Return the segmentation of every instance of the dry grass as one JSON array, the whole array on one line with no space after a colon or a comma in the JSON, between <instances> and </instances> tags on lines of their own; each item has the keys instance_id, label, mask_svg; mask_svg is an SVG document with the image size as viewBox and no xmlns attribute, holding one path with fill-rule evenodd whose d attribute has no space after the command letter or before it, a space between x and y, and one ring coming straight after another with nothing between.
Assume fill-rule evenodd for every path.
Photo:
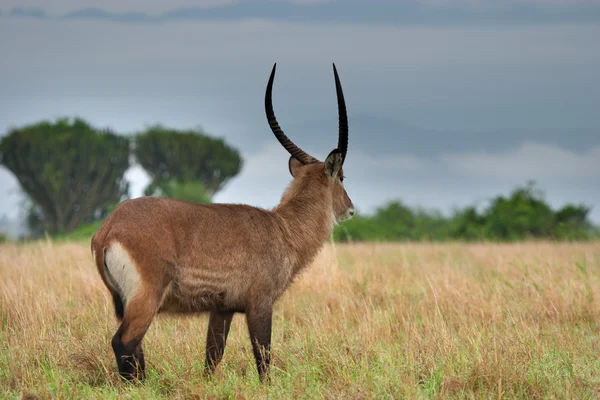
<instances>
[{"instance_id":1,"label":"dry grass","mask_svg":"<svg viewBox=\"0 0 600 400\"><path fill-rule=\"evenodd\" d=\"M600 244L445 244L351 245L326 248L317 261L277 304L274 325L274 359L273 382L268 386L259 385L242 315L235 316L225 358L213 379L202 378L206 316L186 318L162 316L155 320L145 340L149 379L141 385L126 384L119 381L109 339L117 327L109 298L94 268L87 244L41 242L25 245L3 244L0 249L0 395L9 398L322 398L597 398L600 393L599 331L600 313Z\"/></svg>"}]
</instances>

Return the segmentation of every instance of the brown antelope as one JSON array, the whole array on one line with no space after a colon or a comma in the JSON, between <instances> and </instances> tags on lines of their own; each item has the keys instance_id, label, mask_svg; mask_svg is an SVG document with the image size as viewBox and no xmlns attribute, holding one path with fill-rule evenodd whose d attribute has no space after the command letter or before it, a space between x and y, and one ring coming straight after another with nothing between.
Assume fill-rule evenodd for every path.
<instances>
[{"instance_id":1,"label":"brown antelope","mask_svg":"<svg viewBox=\"0 0 600 400\"><path fill-rule=\"evenodd\" d=\"M124 201L113 211L91 239L91 250L100 275L111 294L120 325L112 341L119 372L126 379L144 378L145 365L141 342L155 315L160 312L185 313L210 312L206 344L205 372L212 374L223 356L229 329L234 313L245 313L254 355L260 379L267 377L270 364L270 350L273 304L290 285L295 277L313 260L328 238L335 224L354 215L354 207L343 186L343 166L348 144L348 124L343 92L335 66L333 66L338 103L339 125L338 145L322 163L298 147L281 130L274 114L271 97L276 67L275 63L266 88L265 106L268 122L276 138L290 154L289 167L293 180L274 209L268 210L241 204L219 204L199 205L165 198L143 197Z\"/></svg>"}]
</instances>

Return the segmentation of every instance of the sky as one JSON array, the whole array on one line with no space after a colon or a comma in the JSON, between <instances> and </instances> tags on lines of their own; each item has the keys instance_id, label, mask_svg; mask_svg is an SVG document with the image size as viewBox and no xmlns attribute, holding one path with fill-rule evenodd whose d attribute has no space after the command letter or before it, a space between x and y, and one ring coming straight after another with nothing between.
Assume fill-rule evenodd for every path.
<instances>
[{"instance_id":1,"label":"sky","mask_svg":"<svg viewBox=\"0 0 600 400\"><path fill-rule=\"evenodd\" d=\"M243 153L244 168L213 200L274 207L291 178L287 168L288 153L275 141L266 121L263 102L265 86L274 61L278 64L273 96L275 112L283 129L297 144L322 160L337 144L337 110L331 63L335 61L345 93L350 125L350 142L345 167L345 187L360 212L370 213L388 201L399 199L411 206L434 208L447 213L467 205L485 206L488 199L534 180L554 208L569 202L592 206L592 219L600 224L600 47L600 2L580 0L457 0L395 1L322 0L188 1L0 0L0 136L12 128L49 119L80 116L99 128L108 127L125 135L133 134L156 122L179 129L201 128L211 135L222 137ZM0 216L17 217L21 195L16 178L0 166ZM141 194L149 178L138 165L127 171L134 197Z\"/></svg>"}]
</instances>

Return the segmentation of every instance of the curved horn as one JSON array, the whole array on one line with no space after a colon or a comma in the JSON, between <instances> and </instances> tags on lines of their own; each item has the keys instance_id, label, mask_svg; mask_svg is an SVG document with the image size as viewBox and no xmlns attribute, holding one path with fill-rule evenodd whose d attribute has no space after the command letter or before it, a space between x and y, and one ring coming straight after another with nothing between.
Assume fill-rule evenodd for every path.
<instances>
[{"instance_id":1,"label":"curved horn","mask_svg":"<svg viewBox=\"0 0 600 400\"><path fill-rule=\"evenodd\" d=\"M318 162L318 160L305 152L296 145L284 134L277 121L273 110L272 101L272 89L276 68L276 63L275 63L272 70L268 83L265 96L265 109L268 122L275 136L284 148L295 158L303 164L309 164L314 162Z\"/></svg>"},{"instance_id":2,"label":"curved horn","mask_svg":"<svg viewBox=\"0 0 600 400\"><path fill-rule=\"evenodd\" d=\"M335 80L337 99L338 105L339 127L338 149L339 149L342 155L342 160L345 160L348 146L348 132L349 130L348 125L347 112L342 88L335 64L333 64L333 68Z\"/></svg>"}]
</instances>

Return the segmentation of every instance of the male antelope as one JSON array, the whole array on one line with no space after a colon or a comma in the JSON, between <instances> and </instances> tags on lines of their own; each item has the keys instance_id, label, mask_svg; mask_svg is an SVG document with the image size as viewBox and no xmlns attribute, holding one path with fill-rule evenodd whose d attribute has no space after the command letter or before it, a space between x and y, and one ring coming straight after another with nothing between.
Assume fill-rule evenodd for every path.
<instances>
[{"instance_id":1,"label":"male antelope","mask_svg":"<svg viewBox=\"0 0 600 400\"><path fill-rule=\"evenodd\" d=\"M276 64L274 64L266 89L265 106L268 122L276 138L290 154L289 167L293 180L274 209L268 210L241 204L218 204L200 205L163 198L143 197L122 202L107 219L92 238L91 248L100 276L112 295L117 318L122 323L111 341L120 374L127 379L143 378L145 365L141 342L155 315L159 312L191 313L210 312L206 346L206 373L213 373L223 355L233 313L245 313L259 375L262 381L269 373L272 317L273 304L285 291L298 273L312 261L326 241L336 223L351 217L354 212L353 205L344 188L342 166L347 152L348 138L347 114L341 85L334 65L339 118L339 144L322 163L298 147L280 129L273 110L271 96Z\"/></svg>"}]
</instances>

